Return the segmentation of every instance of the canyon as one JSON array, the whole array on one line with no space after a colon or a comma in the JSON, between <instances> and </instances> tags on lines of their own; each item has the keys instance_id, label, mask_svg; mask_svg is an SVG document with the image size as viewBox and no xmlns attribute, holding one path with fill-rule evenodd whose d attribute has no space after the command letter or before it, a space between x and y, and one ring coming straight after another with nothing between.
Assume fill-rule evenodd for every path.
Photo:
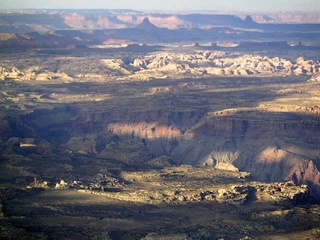
<instances>
[{"instance_id":1,"label":"canyon","mask_svg":"<svg viewBox=\"0 0 320 240\"><path fill-rule=\"evenodd\" d=\"M122 15L122 21L133 21L134 27L114 30L91 30L85 17L71 13L65 19L72 28L87 28L82 31L60 29L45 33L2 33L0 41L0 160L0 215L1 235L4 239L33 238L48 239L66 237L76 239L271 239L318 238L320 233L319 211L320 189L320 67L317 41L319 32L290 36L291 27L280 25L262 27L251 34L242 34L263 23L252 23L252 18L212 17L212 21L231 20L242 24L243 29L224 29L218 38L215 31L194 28L162 29L153 17ZM184 16L200 23L209 16ZM98 23L91 17L94 24L108 24L103 18ZM304 31L313 28L317 29L317 25L308 25ZM171 23L182 21L170 16Z\"/></svg>"}]
</instances>

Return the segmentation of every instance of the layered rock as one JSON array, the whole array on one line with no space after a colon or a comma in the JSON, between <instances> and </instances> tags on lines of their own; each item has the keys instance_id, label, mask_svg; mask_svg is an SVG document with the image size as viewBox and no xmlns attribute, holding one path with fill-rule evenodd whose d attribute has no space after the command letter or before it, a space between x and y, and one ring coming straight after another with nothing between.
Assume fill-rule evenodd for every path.
<instances>
[{"instance_id":1,"label":"layered rock","mask_svg":"<svg viewBox=\"0 0 320 240\"><path fill-rule=\"evenodd\" d=\"M112 124L107 127L109 133L141 139L145 142L150 152L158 156L166 155L178 163L180 162L196 165L216 166L218 168L229 169L228 164L234 164L236 168L230 167L234 172L238 168L251 173L253 178L263 181L275 181L292 180L298 184L305 183L312 183L312 188L315 192L315 197L317 198L319 187L320 176L318 168L314 164L319 157L316 149L309 143L314 133L320 131L320 124L316 121L277 121L261 119L248 119L221 117L210 117L198 122L193 129L182 132L177 129L173 126L162 126L157 123L121 124ZM296 145L293 139L299 139L300 143ZM300 137L302 131L305 137ZM318 137L315 142L319 141Z\"/></svg>"}]
</instances>

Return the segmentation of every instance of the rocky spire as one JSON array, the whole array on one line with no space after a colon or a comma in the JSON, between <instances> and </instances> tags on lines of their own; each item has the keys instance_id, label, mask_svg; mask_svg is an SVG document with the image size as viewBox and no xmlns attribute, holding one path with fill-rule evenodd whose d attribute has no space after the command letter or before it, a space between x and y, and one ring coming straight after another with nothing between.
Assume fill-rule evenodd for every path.
<instances>
[{"instance_id":1,"label":"rocky spire","mask_svg":"<svg viewBox=\"0 0 320 240\"><path fill-rule=\"evenodd\" d=\"M148 17L146 17L141 23L136 26L136 28L144 29L149 30L153 29L157 29L158 27L153 24L149 21Z\"/></svg>"}]
</instances>

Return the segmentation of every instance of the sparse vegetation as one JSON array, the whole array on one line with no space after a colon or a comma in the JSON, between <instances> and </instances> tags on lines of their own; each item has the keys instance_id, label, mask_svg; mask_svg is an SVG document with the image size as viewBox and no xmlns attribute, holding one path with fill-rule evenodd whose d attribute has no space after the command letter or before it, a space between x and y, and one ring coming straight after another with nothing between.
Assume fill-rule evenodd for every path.
<instances>
[{"instance_id":1,"label":"sparse vegetation","mask_svg":"<svg viewBox=\"0 0 320 240\"><path fill-rule=\"evenodd\" d=\"M291 46L286 43L302 35L287 34L291 27L283 25L266 40L265 39L277 26L259 26L250 18L244 21L238 18L222 16L236 24L251 24L228 28L175 30L159 29L147 20L137 28L107 31L58 31L41 34L5 34L0 36L1 45L9 48L0 50L0 196L0 238L9 239L218 239L268 239L275 238L298 239L316 239L320 237L319 205L320 193L319 151L320 147L320 96L318 42L319 32L306 33L302 40L315 41L305 45ZM65 23L74 28L90 27L87 22L73 22L75 15L69 15ZM224 43L211 44L213 36L219 36ZM40 24L28 26L39 29L49 28ZM172 21L185 24L177 15ZM161 24L168 24L164 19L157 17ZM101 20L101 26L112 24ZM252 38L263 42L253 43ZM119 20L116 27L124 25ZM117 42L118 33L123 38ZM110 42L122 44L109 46ZM245 43L234 42L245 39Z\"/></svg>"}]
</instances>

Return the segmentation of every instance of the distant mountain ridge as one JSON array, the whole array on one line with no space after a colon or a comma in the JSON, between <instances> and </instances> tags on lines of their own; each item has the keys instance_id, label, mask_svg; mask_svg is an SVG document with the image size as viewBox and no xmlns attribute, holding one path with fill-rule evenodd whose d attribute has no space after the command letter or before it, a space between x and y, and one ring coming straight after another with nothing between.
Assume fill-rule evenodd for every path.
<instances>
[{"instance_id":1,"label":"distant mountain ridge","mask_svg":"<svg viewBox=\"0 0 320 240\"><path fill-rule=\"evenodd\" d=\"M292 23L296 24L313 23L313 24L320 23L320 14L269 14L271 15L256 14L252 15L248 18L247 15L208 14L169 14L147 13L139 12L131 10L29 10L24 10L19 12L15 11L0 12L0 32L12 32L16 33L23 32L45 32L55 30L88 30L111 29L117 29L134 27L141 23L146 17L156 27L172 29L187 28L197 28L206 29L218 26L239 27L250 27L251 23L270 24L279 24ZM253 20L248 23L248 19Z\"/></svg>"}]
</instances>

